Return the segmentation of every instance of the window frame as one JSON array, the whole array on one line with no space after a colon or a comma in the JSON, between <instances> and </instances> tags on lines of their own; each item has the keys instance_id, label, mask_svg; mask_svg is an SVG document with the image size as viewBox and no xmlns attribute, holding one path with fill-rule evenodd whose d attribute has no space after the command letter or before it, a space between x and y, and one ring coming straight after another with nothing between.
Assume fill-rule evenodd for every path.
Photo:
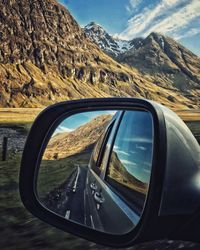
<instances>
[{"instance_id":1,"label":"window frame","mask_svg":"<svg viewBox=\"0 0 200 250\"><path fill-rule=\"evenodd\" d=\"M102 178L102 174L100 169L101 163L103 159L105 152L106 147L108 140L110 137L113 130L115 130L115 124L117 124L117 128L118 130L118 125L121 120L121 117L124 112L119 110L113 117L107 126L105 130L100 136L95 146L91 156L90 164L89 164L92 171L94 171L98 176ZM97 159L95 162L92 158L95 151L95 148L100 139L103 134L104 134L102 142L98 153ZM113 145L113 140L115 137L115 131L114 133L114 137L111 139ZM107 167L107 162L106 160L106 165L105 170ZM109 157L110 155L110 150L109 152ZM91 162L92 161L94 162Z\"/></svg>"}]
</instances>

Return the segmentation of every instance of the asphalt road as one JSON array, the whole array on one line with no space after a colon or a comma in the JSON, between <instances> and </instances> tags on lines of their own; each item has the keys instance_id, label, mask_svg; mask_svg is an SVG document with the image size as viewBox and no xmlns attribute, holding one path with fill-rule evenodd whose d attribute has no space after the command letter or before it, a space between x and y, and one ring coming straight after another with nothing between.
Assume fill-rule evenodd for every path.
<instances>
[{"instance_id":1,"label":"asphalt road","mask_svg":"<svg viewBox=\"0 0 200 250\"><path fill-rule=\"evenodd\" d=\"M71 174L67 179L65 183L62 184L58 187L52 191L47 196L43 202L46 207L56 213L68 219L75 221L79 223L84 224L85 219L84 204L84 194L87 171L86 168L77 165L77 167Z\"/></svg>"},{"instance_id":2,"label":"asphalt road","mask_svg":"<svg viewBox=\"0 0 200 250\"><path fill-rule=\"evenodd\" d=\"M87 172L87 168L77 164L77 166L71 174L67 179L66 182L59 186L55 189L45 198L44 205L56 213L66 218L77 222L84 225L91 225L91 220L87 218L91 218L90 212L86 208L84 203L89 202L86 194L85 193ZM120 193L128 203L133 210L140 215L142 211L145 199L145 195L139 193L129 189L125 187L123 187L113 180L110 180L110 184L115 187L116 190L120 189Z\"/></svg>"},{"instance_id":3,"label":"asphalt road","mask_svg":"<svg viewBox=\"0 0 200 250\"><path fill-rule=\"evenodd\" d=\"M77 165L77 170L69 180L66 190L66 195L68 198L65 209L66 209L65 214L65 218L70 219L74 221L76 221L82 224L84 224L85 209L84 208L84 194L86 178L87 172L85 168L78 166Z\"/></svg>"}]
</instances>

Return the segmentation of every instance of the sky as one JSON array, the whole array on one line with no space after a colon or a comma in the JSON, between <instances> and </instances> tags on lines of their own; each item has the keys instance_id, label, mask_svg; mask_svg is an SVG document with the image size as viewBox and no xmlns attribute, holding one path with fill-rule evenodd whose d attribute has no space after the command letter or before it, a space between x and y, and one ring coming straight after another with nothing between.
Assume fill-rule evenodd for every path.
<instances>
[{"instance_id":1,"label":"sky","mask_svg":"<svg viewBox=\"0 0 200 250\"><path fill-rule=\"evenodd\" d=\"M93 119L99 116L104 115L113 115L117 112L116 111L106 110L104 111L98 111L84 112L73 115L63 120L56 129L52 136L54 136L59 133L70 132L74 131L74 130L83 125L89 122Z\"/></svg>"},{"instance_id":2,"label":"sky","mask_svg":"<svg viewBox=\"0 0 200 250\"><path fill-rule=\"evenodd\" d=\"M146 37L153 31L161 33L172 37L192 51L194 53L200 56L200 0L58 0L61 4L65 5L77 21L82 27L88 24L89 22L94 21L99 24L110 34L126 40L130 40L137 37Z\"/></svg>"}]
</instances>

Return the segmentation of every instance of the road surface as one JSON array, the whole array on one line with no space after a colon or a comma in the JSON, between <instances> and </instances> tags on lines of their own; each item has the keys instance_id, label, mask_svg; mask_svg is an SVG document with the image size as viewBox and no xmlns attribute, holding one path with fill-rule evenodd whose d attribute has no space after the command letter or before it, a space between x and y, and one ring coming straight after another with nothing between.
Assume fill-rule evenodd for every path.
<instances>
[{"instance_id":1,"label":"road surface","mask_svg":"<svg viewBox=\"0 0 200 250\"><path fill-rule=\"evenodd\" d=\"M85 185L86 181L87 171L86 167L80 166L79 167L78 163L76 168L67 179L66 182L61 185L49 193L43 202L46 207L47 207L54 212L68 219L75 221L79 223L84 224L85 219L84 196Z\"/></svg>"}]
</instances>

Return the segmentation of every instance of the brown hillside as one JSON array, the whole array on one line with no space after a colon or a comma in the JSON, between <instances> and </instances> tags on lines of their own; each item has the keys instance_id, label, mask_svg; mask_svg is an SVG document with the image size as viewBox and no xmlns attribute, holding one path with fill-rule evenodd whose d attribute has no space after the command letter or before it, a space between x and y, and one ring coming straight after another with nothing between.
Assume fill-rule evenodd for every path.
<instances>
[{"instance_id":1,"label":"brown hillside","mask_svg":"<svg viewBox=\"0 0 200 250\"><path fill-rule=\"evenodd\" d=\"M88 97L122 96L143 97L158 101L170 107L183 108L198 108L197 102L188 96L185 97L180 93L170 89L166 89L155 84L151 75L145 77L136 69L121 65L102 52L94 43L87 38L84 32L66 9L55 1L51 0L11 0L7 1L0 1L0 107L42 107L58 101Z\"/></svg>"},{"instance_id":2,"label":"brown hillside","mask_svg":"<svg viewBox=\"0 0 200 250\"><path fill-rule=\"evenodd\" d=\"M132 49L120 55L117 59L119 62L127 64L133 67L138 69L144 76L144 78L147 73L151 78L151 80L155 85L170 89L192 100L199 105L200 97L200 58L183 46L175 41L174 39L162 35L157 33L152 33L145 39L141 39L140 44L137 48ZM171 97L172 102L174 97ZM134 39L132 42L134 43Z\"/></svg>"},{"instance_id":3,"label":"brown hillside","mask_svg":"<svg viewBox=\"0 0 200 250\"><path fill-rule=\"evenodd\" d=\"M82 153L87 151L91 152L92 149L99 137L105 129L109 121L111 120L112 116L110 115L100 115L93 119L89 122L79 127L73 131L71 132L64 132L56 135L51 138L45 151L45 153L43 159L46 160L58 159L65 158L78 153Z\"/></svg>"}]
</instances>

